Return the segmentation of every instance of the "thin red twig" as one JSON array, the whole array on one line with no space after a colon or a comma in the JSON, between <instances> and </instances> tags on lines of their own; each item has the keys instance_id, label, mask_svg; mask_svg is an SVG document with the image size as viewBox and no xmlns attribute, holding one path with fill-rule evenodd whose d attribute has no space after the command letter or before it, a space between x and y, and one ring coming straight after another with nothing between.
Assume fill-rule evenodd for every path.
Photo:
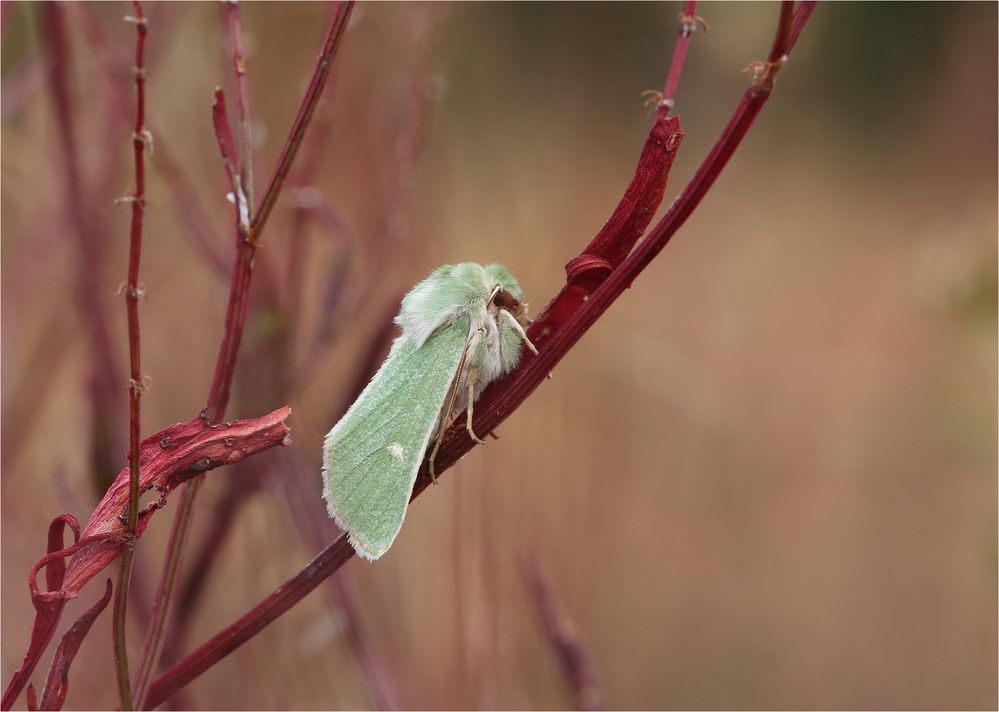
<instances>
[{"instance_id":1,"label":"thin red twig","mask_svg":"<svg viewBox=\"0 0 999 712\"><path fill-rule=\"evenodd\" d=\"M523 575L533 597L545 635L558 661L564 677L573 694L576 708L582 710L602 710L605 704L597 669L591 653L559 600L550 577L537 556L532 554L525 554L521 562Z\"/></svg>"},{"instance_id":2,"label":"thin red twig","mask_svg":"<svg viewBox=\"0 0 999 712\"><path fill-rule=\"evenodd\" d=\"M54 634L64 603L63 599L44 600L33 594L37 591L36 572L34 568L29 578L29 587L32 592L32 600L36 613L28 649L20 667L15 671L3 694L0 709L7 710L11 708L30 677L40 658ZM74 545L80 541L81 528L76 518L71 515L64 514L56 517L50 524L47 539L46 557L63 549L64 533L67 526L72 530L74 537ZM62 588L65 575L65 560L59 556L46 567L46 591L57 591Z\"/></svg>"},{"instance_id":3,"label":"thin red twig","mask_svg":"<svg viewBox=\"0 0 999 712\"><path fill-rule=\"evenodd\" d=\"M755 83L743 96L731 120L689 184L640 246L615 265L620 250L611 235L602 231L585 251L567 265L568 284L543 311L528 332L541 354L532 358L528 354L517 370L485 390L476 405L475 430L490 433L540 384L558 361L660 251L688 217L717 178L769 96L770 90ZM314 558L307 567L285 582L267 598L154 680L147 699L149 706L157 706L267 626L342 566L354 553L343 533ZM668 164L674 156L683 132L676 119L663 119L670 122L672 140L650 135L634 179L615 213L645 215L650 206L629 193L652 166L642 165L651 155ZM782 64L814 8L814 1L805 0L791 16L792 1L783 2L774 48L770 52ZM438 476L474 446L463 426L450 429L436 459ZM626 219L626 215L618 222L620 242L631 241L640 218ZM414 490L413 499L429 485L429 479L425 462ZM660 156L654 149L670 144L670 149ZM601 254L593 254L595 244ZM455 421L464 424L460 415Z\"/></svg>"},{"instance_id":4,"label":"thin red twig","mask_svg":"<svg viewBox=\"0 0 999 712\"><path fill-rule=\"evenodd\" d=\"M85 637L96 619L110 601L113 589L110 577L106 583L105 593L95 604L81 615L66 632L55 652L41 697L40 708L44 710L61 710L69 688L69 669Z\"/></svg>"},{"instance_id":5,"label":"thin red twig","mask_svg":"<svg viewBox=\"0 0 999 712\"><path fill-rule=\"evenodd\" d=\"M673 110L676 93L693 33L696 31L698 20L696 13L697 0L685 0L682 12L678 19L680 25L669 72L662 98L657 109L668 114Z\"/></svg>"},{"instance_id":6,"label":"thin red twig","mask_svg":"<svg viewBox=\"0 0 999 712\"><path fill-rule=\"evenodd\" d=\"M173 522L167 544L167 559L165 560L150 616L150 622L144 642L134 686L134 699L139 700L139 709L149 709L145 700L154 666L159 659L165 629L164 624L172 613L173 597L165 594L169 592L171 583L175 581L178 573L182 567L184 547L178 544L176 537L189 531L194 508L188 507L181 510L184 514ZM183 494L189 492L186 487Z\"/></svg>"},{"instance_id":7,"label":"thin red twig","mask_svg":"<svg viewBox=\"0 0 999 712\"><path fill-rule=\"evenodd\" d=\"M293 162L319 100L353 9L354 3L341 1L337 5L313 74L298 112L280 155L274 172L252 222L252 232L254 241L259 240L259 235L267 221Z\"/></svg>"},{"instance_id":8,"label":"thin red twig","mask_svg":"<svg viewBox=\"0 0 999 712\"><path fill-rule=\"evenodd\" d=\"M144 389L141 371L140 327L138 305L141 294L138 282L141 254L143 222L145 207L145 173L144 156L148 139L145 124L145 92L146 72L144 63L147 26L141 1L133 0L135 15L130 19L136 26L136 42L134 72L136 95L136 113L132 138L135 175L135 186L130 198L132 211L127 283L125 291L130 363L129 398L129 490L126 533L129 543L123 551L113 614L113 645L120 704L123 710L133 709L126 642L126 617L129 583L134 555L134 539L138 522L139 492L139 459L141 420L141 396ZM46 706L49 688L47 684L41 703Z\"/></svg>"},{"instance_id":9,"label":"thin red twig","mask_svg":"<svg viewBox=\"0 0 999 712\"><path fill-rule=\"evenodd\" d=\"M193 246L212 270L215 275L222 279L228 280L230 276L230 268L227 255L223 251L222 246L217 242L214 228L198 193L176 159L171 153L169 144L157 133L157 148L152 163L158 169L158 173L169 185L169 193L174 204L176 217L187 227L186 232Z\"/></svg>"},{"instance_id":10,"label":"thin red twig","mask_svg":"<svg viewBox=\"0 0 999 712\"><path fill-rule=\"evenodd\" d=\"M249 213L253 213L253 177L252 142L245 56L243 47L240 9L236 0L227 0L224 4L231 53L235 77L237 121L239 140L239 173Z\"/></svg>"},{"instance_id":11,"label":"thin red twig","mask_svg":"<svg viewBox=\"0 0 999 712\"><path fill-rule=\"evenodd\" d=\"M79 158L80 152L77 139L80 134L68 74L73 66L70 44L66 29L65 8L59 3L52 2L38 5L43 15L44 39L47 49L49 87L52 93L59 147L64 169L64 204L68 206L69 228L75 234L79 255L76 292L82 303L81 315L90 341L91 362L88 384L93 412L90 463L95 472L113 472L117 467L120 449L125 440L117 415L121 413L118 356L112 344L111 333L100 296L106 287L103 279L106 249L98 236L104 231L96 213L91 210Z\"/></svg>"},{"instance_id":12,"label":"thin red twig","mask_svg":"<svg viewBox=\"0 0 999 712\"><path fill-rule=\"evenodd\" d=\"M184 173L177 159L172 156L163 131L158 131L147 117L147 127L156 137L157 144L154 158L150 150L151 161L170 185L170 189L166 191L172 198L175 205L178 219L188 227L187 233L194 247L217 274L228 280L230 275L228 258L224 256L216 243L214 231L199 196ZM98 56L102 61L104 72L116 78L127 74L130 80L134 65L132 57L119 52L117 47L91 5L79 4L84 30L91 44L101 48ZM115 101L121 106L113 115L125 115L127 124L131 122L131 102ZM171 15L160 5L157 26L162 30L165 22L169 23ZM160 43L146 49L146 63L151 65L150 56L156 56L152 51L157 47L162 51L169 43ZM107 163L117 165L118 161L110 157L110 150ZM112 82L114 87L120 82Z\"/></svg>"}]
</instances>

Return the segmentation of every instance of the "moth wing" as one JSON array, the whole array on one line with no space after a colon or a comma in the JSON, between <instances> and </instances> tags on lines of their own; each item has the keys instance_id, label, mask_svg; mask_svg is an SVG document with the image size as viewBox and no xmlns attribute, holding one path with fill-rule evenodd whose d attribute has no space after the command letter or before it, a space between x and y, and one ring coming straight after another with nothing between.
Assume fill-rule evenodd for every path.
<instances>
[{"instance_id":1,"label":"moth wing","mask_svg":"<svg viewBox=\"0 0 999 712\"><path fill-rule=\"evenodd\" d=\"M456 324L439 330L417 348L405 335L397 339L389 356L371 381L347 412L327 435L324 443L323 472L324 495L330 515L348 533L350 542L359 555L368 559L377 559L388 550L401 528L417 474L450 386L458 369L467 336Z\"/></svg>"}]
</instances>

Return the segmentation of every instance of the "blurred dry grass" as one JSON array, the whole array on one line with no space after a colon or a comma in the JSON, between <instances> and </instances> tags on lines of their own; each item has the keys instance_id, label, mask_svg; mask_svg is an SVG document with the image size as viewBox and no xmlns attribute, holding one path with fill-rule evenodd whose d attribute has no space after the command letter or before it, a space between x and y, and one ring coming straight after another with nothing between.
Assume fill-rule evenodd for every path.
<instances>
[{"instance_id":1,"label":"blurred dry grass","mask_svg":"<svg viewBox=\"0 0 999 712\"><path fill-rule=\"evenodd\" d=\"M524 550L538 553L595 659L614 708L990 708L997 699L996 528L996 5L830 4L820 6L766 109L719 183L674 241L488 446L476 449L411 511L397 545L379 564L349 563L368 633L407 708L558 708L571 703L516 563ZM439 90L400 239L380 254L360 253L358 269L382 260L387 270L371 297L344 321L341 336L293 407L294 445L311 464L318 498L319 443L367 340L395 296L441 262L503 261L539 308L563 281L561 265L596 233L628 181L648 124L638 93L661 84L672 48L677 4L363 5L345 42L333 91L332 138L317 182L364 241L377 229L394 177L394 144L408 117L414 25L430 11L436 28L430 63ZM77 256L67 224L51 109L44 82L20 79L39 58L37 5L13 9L3 49L2 261L3 413L24 413L43 391L33 425L2 471L2 669L5 680L22 656L32 618L23 575L41 553L48 520L64 510L85 519L97 497L88 467L87 349L73 285ZM150 298L142 306L144 367L154 384L144 400L145 433L190 416L204 404L227 291L186 240L164 181L153 173L142 274ZM191 686L188 703L207 708L352 708L372 705L335 611L318 592ZM228 80L224 36L214 5L150 7L150 114L159 141L176 156L210 208L219 241L230 249L230 215L209 122L210 88ZM713 29L696 37L676 105L687 133L665 202L682 186L717 135L747 81L738 70L767 50L776 6L712 4L700 8ZM272 480L243 511L192 625L187 648L232 620L312 558ZM321 4L245 5L260 181L268 175L318 46L326 9ZM95 177L110 111L100 56L73 22L74 78L85 172ZM114 706L108 614L103 615L76 664L68 703L77 709ZM281 404L263 401L255 380L274 377L260 347L276 315L253 311L244 345L241 389L228 414L241 418ZM94 201L110 225L104 298L124 360L124 310L113 292L125 274L126 214L107 194ZM313 231L303 318L314 325L337 242ZM159 570L170 507L141 542L136 565L150 584ZM256 280L284 264L287 210L268 230ZM202 535L236 471L211 473L193 536ZM93 6L122 52L132 40L118 5ZM55 354L41 381L24 383L32 363ZM121 135L117 186L127 186L126 135ZM79 614L104 583L96 580L63 620Z\"/></svg>"}]
</instances>

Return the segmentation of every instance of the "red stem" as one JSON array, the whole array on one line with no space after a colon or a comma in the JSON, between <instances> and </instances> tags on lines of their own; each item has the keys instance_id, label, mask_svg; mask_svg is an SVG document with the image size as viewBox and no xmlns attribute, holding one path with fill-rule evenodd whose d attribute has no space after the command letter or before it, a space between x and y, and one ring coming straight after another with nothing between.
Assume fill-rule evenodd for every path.
<instances>
[{"instance_id":1,"label":"red stem","mask_svg":"<svg viewBox=\"0 0 999 712\"><path fill-rule=\"evenodd\" d=\"M69 72L72 66L72 57L65 24L65 8L59 3L51 2L38 5L42 13L48 54L48 80L52 92L59 146L64 168L65 201L69 212L69 229L75 233L79 256L77 291L82 303L82 314L89 338L92 361L89 367L88 382L93 413L93 421L90 464L96 472L113 471L117 465L117 455L124 440L117 417L120 393L118 358L112 343L111 332L106 320L101 295L106 287L103 280L105 247L99 237L101 230L95 213L90 209L80 165L77 138L80 134L71 92Z\"/></svg>"},{"instance_id":2,"label":"red stem","mask_svg":"<svg viewBox=\"0 0 999 712\"><path fill-rule=\"evenodd\" d=\"M135 189L130 197L132 209L126 300L130 364L129 395L129 490L127 517L127 544L124 549L115 597L113 616L113 646L120 703L123 710L132 710L132 697L129 678L126 638L126 617L128 589L134 555L134 542L138 521L139 493L140 406L143 388L141 370L140 329L138 304L141 294L138 284L145 203L145 184L144 155L146 148L145 107L145 65L144 61L147 27L140 0L134 0L136 39L134 74L136 93L136 114L132 138L135 175ZM48 692L48 684L41 700L44 707Z\"/></svg>"},{"instance_id":3,"label":"red stem","mask_svg":"<svg viewBox=\"0 0 999 712\"><path fill-rule=\"evenodd\" d=\"M479 432L492 432L543 381L552 368L658 253L699 203L724 167L769 96L769 90L754 84L743 96L727 126L691 181L674 202L670 209L640 245L559 324L546 323L545 315L560 316L559 301L567 299L565 289L544 310L529 332L536 345L542 346L540 355L532 358L528 355L515 371L486 390L477 403L475 429ZM252 637L309 593L325 578L338 570L354 553L344 533L313 559L307 567L285 582L259 604L155 679L150 688L147 703L154 708ZM779 59L790 52L814 8L815 0L805 0L791 16L792 1L783 2L775 43L770 55ZM463 426L464 420L460 416L455 420L462 425L449 431L436 459L438 477L474 446ZM425 462L414 490L413 499L430 484ZM594 257L585 253L569 263L571 287L573 265L582 258ZM683 136L677 125L672 135ZM629 238L625 229L621 236Z\"/></svg>"},{"instance_id":4,"label":"red stem","mask_svg":"<svg viewBox=\"0 0 999 712\"><path fill-rule=\"evenodd\" d=\"M575 708L582 710L598 710L604 708L604 698L595 662L585 642L580 635L557 595L551 578L536 555L526 553L521 560L524 579L534 599L545 635L558 661L564 677L574 696Z\"/></svg>"},{"instance_id":5,"label":"red stem","mask_svg":"<svg viewBox=\"0 0 999 712\"><path fill-rule=\"evenodd\" d=\"M239 138L239 172L248 207L248 212L252 215L253 205L253 183L252 142L245 57L242 40L240 7L235 0L227 0L224 5L235 78L237 113L237 123Z\"/></svg>"},{"instance_id":6,"label":"red stem","mask_svg":"<svg viewBox=\"0 0 999 712\"><path fill-rule=\"evenodd\" d=\"M353 7L353 2L339 2L328 30L311 81L278 161L274 174L251 224L249 239L239 241L225 322L223 340L216 363L216 367L207 407L209 420L216 422L223 417L229 398L234 368L246 315L255 248L299 147L320 96Z\"/></svg>"},{"instance_id":7,"label":"red stem","mask_svg":"<svg viewBox=\"0 0 999 712\"><path fill-rule=\"evenodd\" d=\"M166 621L171 615L174 603L173 596L168 595L182 565L184 548L176 541L176 537L185 535L190 529L190 519L193 514L193 508L181 506L182 518L174 520L167 544L167 557L162 570L150 617L150 623L144 642L134 688L134 699L139 700L139 709L149 709L146 699L148 688L154 665L158 660L162 647ZM189 490L185 488L182 495L186 495Z\"/></svg>"},{"instance_id":8,"label":"red stem","mask_svg":"<svg viewBox=\"0 0 999 712\"><path fill-rule=\"evenodd\" d=\"M336 542L325 549L299 573L246 614L155 679L150 687L145 703L148 709L157 707L203 672L234 650L296 604L306 594L315 588L352 556L353 551L343 534Z\"/></svg>"},{"instance_id":9,"label":"red stem","mask_svg":"<svg viewBox=\"0 0 999 712\"><path fill-rule=\"evenodd\" d=\"M685 0L682 13L679 19L680 26L669 72L662 99L657 110L668 114L673 110L676 92L684 66L687 53L693 32L696 30L696 0Z\"/></svg>"},{"instance_id":10,"label":"red stem","mask_svg":"<svg viewBox=\"0 0 999 712\"><path fill-rule=\"evenodd\" d=\"M38 569L36 566L29 574L29 589L32 594L32 602L36 610L36 614L32 629L28 650L20 666L14 673L3 694L0 709L7 710L11 708L33 672L42 654L51 640L59 621L64 603L62 599L44 600L39 597L36 577ZM72 515L64 514L57 517L50 523L47 540L46 557L63 549L64 532L67 526L73 531L74 543L79 543L81 531L79 523ZM46 568L46 592L57 591L63 586L66 568L64 558L56 556Z\"/></svg>"},{"instance_id":11,"label":"red stem","mask_svg":"<svg viewBox=\"0 0 999 712\"><path fill-rule=\"evenodd\" d=\"M337 3L334 16L329 27L311 80L279 158L273 175L252 222L252 233L254 240L258 240L260 233L265 225L294 159L319 100L350 17L354 4L352 0L347 2L341 1Z\"/></svg>"},{"instance_id":12,"label":"red stem","mask_svg":"<svg viewBox=\"0 0 999 712\"><path fill-rule=\"evenodd\" d=\"M69 669L93 623L109 602L112 594L112 583L110 577L106 582L105 594L76 621L72 625L67 631L55 652L41 697L40 710L62 710L69 687Z\"/></svg>"}]
</instances>

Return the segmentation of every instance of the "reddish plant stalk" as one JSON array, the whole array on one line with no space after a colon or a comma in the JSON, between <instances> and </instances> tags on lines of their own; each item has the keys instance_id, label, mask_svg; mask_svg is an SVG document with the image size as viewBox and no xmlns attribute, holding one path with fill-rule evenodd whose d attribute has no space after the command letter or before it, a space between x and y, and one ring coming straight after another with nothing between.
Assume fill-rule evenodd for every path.
<instances>
[{"instance_id":1,"label":"reddish plant stalk","mask_svg":"<svg viewBox=\"0 0 999 712\"><path fill-rule=\"evenodd\" d=\"M77 138L80 134L70 88L71 80L68 74L73 62L65 24L65 8L58 2L39 4L43 16L44 38L48 52L48 78L53 100L60 152L64 168L65 203L68 207L70 228L74 232L80 253L77 290L82 302L82 316L86 326L93 358L88 379L93 419L90 467L96 472L113 471L117 464L117 453L124 439L121 435L120 422L113 414L118 413L120 387L113 374L119 374L117 354L114 349L101 298L101 290L105 288L102 280L105 248L98 236L101 232L95 213L90 209L80 165Z\"/></svg>"},{"instance_id":2,"label":"reddish plant stalk","mask_svg":"<svg viewBox=\"0 0 999 712\"><path fill-rule=\"evenodd\" d=\"M794 12L794 2L785 0L768 62L771 67L768 83L761 85L757 80L744 94L726 128L690 182L638 248L618 263L619 244L632 239L635 221L614 221L629 203L638 215L651 214L631 193L649 168L641 159L636 176L610 221L581 255L567 264L568 284L543 311L528 332L541 354L532 358L529 354L516 370L484 391L476 405L475 430L490 433L544 380L553 367L667 243L712 186L769 96L774 76L793 47L815 7L816 0L804 0ZM147 703L154 708L248 640L300 600L354 555L345 534L341 534L304 568L256 606L155 679L150 687ZM446 436L436 460L438 477L473 447L460 415ZM649 142L669 148L660 160L671 162L683 133L676 119L668 119L672 128L666 140L651 134L642 158L652 151ZM415 499L431 482L424 462L413 493ZM612 223L618 224L616 236L607 231ZM614 260L592 252L599 251Z\"/></svg>"},{"instance_id":3,"label":"reddish plant stalk","mask_svg":"<svg viewBox=\"0 0 999 712\"><path fill-rule=\"evenodd\" d=\"M156 595L150 617L151 622L144 641L134 688L134 699L139 700L138 709L149 709L145 699L154 664L158 661L163 641L164 623L172 613L173 597L169 595ZM168 592L182 566L184 547L175 542L175 537L190 530L190 518L193 513L193 507L182 508L183 518L174 520L167 546L168 557L164 564L157 590L159 594ZM182 494L187 494L188 488Z\"/></svg>"},{"instance_id":4,"label":"reddish plant stalk","mask_svg":"<svg viewBox=\"0 0 999 712\"><path fill-rule=\"evenodd\" d=\"M217 361L208 403L208 416L213 422L223 416L228 402L234 367L245 319L255 248L297 152L321 94L335 55L345 30L353 6L353 2L339 2L328 30L311 81L277 163L274 174L258 209L252 219L248 239L239 241L225 323L223 340Z\"/></svg>"},{"instance_id":5,"label":"reddish plant stalk","mask_svg":"<svg viewBox=\"0 0 999 712\"><path fill-rule=\"evenodd\" d=\"M526 553L522 559L522 573L535 602L545 635L557 659L566 681L573 694L576 708L582 710L599 710L605 707L604 697L594 661L589 649L566 612L555 591L551 578L536 555Z\"/></svg>"},{"instance_id":6,"label":"reddish plant stalk","mask_svg":"<svg viewBox=\"0 0 999 712\"><path fill-rule=\"evenodd\" d=\"M106 582L105 594L90 608L67 630L54 655L42 694L40 708L44 710L61 710L69 688L69 669L84 639L96 619L110 601L112 593L112 583L110 577Z\"/></svg>"},{"instance_id":7,"label":"reddish plant stalk","mask_svg":"<svg viewBox=\"0 0 999 712\"><path fill-rule=\"evenodd\" d=\"M674 106L676 92L683 69L692 36L697 26L696 10L697 0L685 0L679 20L680 26L668 77L657 111L663 111L668 114Z\"/></svg>"},{"instance_id":8,"label":"reddish plant stalk","mask_svg":"<svg viewBox=\"0 0 999 712\"><path fill-rule=\"evenodd\" d=\"M36 610L29 646L21 665L14 673L0 700L0 710L10 710L55 633L64 603L62 599L44 599L33 594L37 591L36 573L34 569L29 577L29 587L32 592L32 602ZM46 556L50 556L63 549L64 532L68 525L74 536L74 544L79 543L81 529L78 521L72 515L64 514L53 519L48 529ZM66 568L64 559L58 556L46 568L46 592L58 591L62 587Z\"/></svg>"},{"instance_id":9,"label":"reddish plant stalk","mask_svg":"<svg viewBox=\"0 0 999 712\"><path fill-rule=\"evenodd\" d=\"M138 520L139 494L139 466L141 398L143 388L141 369L140 328L138 304L141 293L138 284L145 203L145 177L144 156L147 139L145 124L145 68L144 59L147 28L141 1L133 0L135 15L131 20L136 26L136 42L134 72L136 95L136 114L132 138L135 175L135 187L130 199L132 211L127 285L125 291L130 361L129 397L129 492L126 529L128 541L123 552L113 611L113 644L120 705L123 710L132 710L132 696L130 687L126 641L126 624L127 598L134 554L134 541ZM42 705L46 704L48 684L42 698Z\"/></svg>"},{"instance_id":10,"label":"reddish plant stalk","mask_svg":"<svg viewBox=\"0 0 999 712\"><path fill-rule=\"evenodd\" d=\"M320 97L353 8L353 1L337 3L308 87L279 158L271 181L248 229L241 218L239 185L234 190L237 207L237 248L221 342L205 413L210 422L218 422L223 418L228 403L235 365L247 312L255 252L264 227L299 148ZM155 616L148 627L144 649L149 653L143 667L155 668L159 655L159 646L176 591L182 557L200 485L200 478L196 478L184 489L171 532L165 565L154 601ZM225 130L217 117L221 93L216 92L214 122L224 160L232 153L224 137L228 132L228 123L224 122ZM147 700L140 700L142 707L150 706Z\"/></svg>"},{"instance_id":11,"label":"reddish plant stalk","mask_svg":"<svg viewBox=\"0 0 999 712\"><path fill-rule=\"evenodd\" d=\"M177 217L187 228L186 232L192 244L218 278L228 280L230 276L228 258L224 253L221 245L217 244L211 220L198 194L176 159L171 153L168 145L157 132L157 149L152 163L158 168L158 175L168 183L169 187L167 191L171 196Z\"/></svg>"},{"instance_id":12,"label":"reddish plant stalk","mask_svg":"<svg viewBox=\"0 0 999 712\"><path fill-rule=\"evenodd\" d=\"M229 40L235 78L238 135L239 135L239 162L241 183L246 199L249 214L253 213L253 183L252 142L245 56L242 39L240 8L236 0L228 0L223 4L228 30Z\"/></svg>"},{"instance_id":13,"label":"reddish plant stalk","mask_svg":"<svg viewBox=\"0 0 999 712\"><path fill-rule=\"evenodd\" d=\"M258 241L259 235L267 221L290 169L320 98L354 6L353 1L341 1L337 3L333 19L328 29L312 78L280 155L273 175L253 219L252 226L253 239Z\"/></svg>"},{"instance_id":14,"label":"reddish plant stalk","mask_svg":"<svg viewBox=\"0 0 999 712\"><path fill-rule=\"evenodd\" d=\"M155 679L151 685L146 700L148 708L155 708L202 673L238 647L296 604L306 593L311 591L352 556L353 551L347 542L346 535L341 535L334 544L325 549L292 579L266 598L250 611ZM337 542L342 542L343 546L336 546Z\"/></svg>"}]
</instances>

